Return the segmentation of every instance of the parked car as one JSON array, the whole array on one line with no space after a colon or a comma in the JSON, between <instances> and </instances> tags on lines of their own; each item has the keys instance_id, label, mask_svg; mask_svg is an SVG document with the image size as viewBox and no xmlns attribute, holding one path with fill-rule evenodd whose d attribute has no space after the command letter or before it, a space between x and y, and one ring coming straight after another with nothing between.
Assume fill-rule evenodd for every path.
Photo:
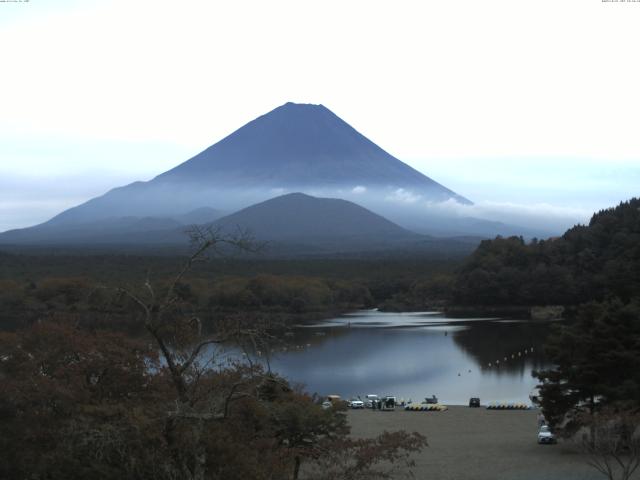
<instances>
[{"instance_id":1,"label":"parked car","mask_svg":"<svg viewBox=\"0 0 640 480\"><path fill-rule=\"evenodd\" d=\"M480 406L480 399L477 397L471 397L469 401L469 407L475 408L479 408Z\"/></svg>"},{"instance_id":2,"label":"parked car","mask_svg":"<svg viewBox=\"0 0 640 480\"><path fill-rule=\"evenodd\" d=\"M397 401L395 396L386 396L381 399L381 409L384 410L388 410L392 411L396 409L395 408Z\"/></svg>"},{"instance_id":3,"label":"parked car","mask_svg":"<svg viewBox=\"0 0 640 480\"><path fill-rule=\"evenodd\" d=\"M379 402L379 398L377 394L368 394L367 396L366 394L365 407L368 408L374 408L374 407L378 400Z\"/></svg>"},{"instance_id":4,"label":"parked car","mask_svg":"<svg viewBox=\"0 0 640 480\"><path fill-rule=\"evenodd\" d=\"M538 432L537 440L538 444L554 444L558 442L554 433L553 433L548 425L542 425Z\"/></svg>"},{"instance_id":5,"label":"parked car","mask_svg":"<svg viewBox=\"0 0 640 480\"><path fill-rule=\"evenodd\" d=\"M348 406L353 409L363 409L365 405L364 406L364 402L361 399L357 398L353 398L348 402Z\"/></svg>"},{"instance_id":6,"label":"parked car","mask_svg":"<svg viewBox=\"0 0 640 480\"><path fill-rule=\"evenodd\" d=\"M322 405L323 408L326 409L333 407L335 405L342 403L347 403L342 400L340 396L335 394L333 395L328 395Z\"/></svg>"}]
</instances>

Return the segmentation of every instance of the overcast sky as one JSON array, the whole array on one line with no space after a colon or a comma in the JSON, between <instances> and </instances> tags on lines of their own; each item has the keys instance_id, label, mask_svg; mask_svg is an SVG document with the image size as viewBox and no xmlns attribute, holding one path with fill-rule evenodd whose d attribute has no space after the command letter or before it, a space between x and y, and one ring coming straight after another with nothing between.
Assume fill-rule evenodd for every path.
<instances>
[{"instance_id":1,"label":"overcast sky","mask_svg":"<svg viewBox=\"0 0 640 480\"><path fill-rule=\"evenodd\" d=\"M502 210L583 220L593 211L640 193L640 61L640 4L596 0L316 1L113 1L32 0L20 3L0 2L0 230L31 225L125 182L149 179L189 158L245 123L287 101L322 103L393 155L477 203L472 213L489 217Z\"/></svg>"}]
</instances>

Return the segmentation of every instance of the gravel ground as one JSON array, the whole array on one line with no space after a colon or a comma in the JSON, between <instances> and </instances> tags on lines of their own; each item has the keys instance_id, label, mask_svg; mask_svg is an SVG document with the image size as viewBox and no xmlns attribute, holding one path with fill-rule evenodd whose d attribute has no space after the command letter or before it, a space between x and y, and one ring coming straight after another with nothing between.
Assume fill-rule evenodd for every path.
<instances>
[{"instance_id":1,"label":"gravel ground","mask_svg":"<svg viewBox=\"0 0 640 480\"><path fill-rule=\"evenodd\" d=\"M416 479L461 480L469 479L480 480L596 480L605 478L594 469L586 464L586 459L569 443L560 441L557 445L538 445L536 441L537 429L537 410L513 410L499 411L455 406L444 412L410 412L399 409L394 412L384 412L367 410L352 410L347 413L354 437L371 437L383 432L397 430L416 431L426 436L430 446L414 457L417 465L413 470Z\"/></svg>"}]
</instances>

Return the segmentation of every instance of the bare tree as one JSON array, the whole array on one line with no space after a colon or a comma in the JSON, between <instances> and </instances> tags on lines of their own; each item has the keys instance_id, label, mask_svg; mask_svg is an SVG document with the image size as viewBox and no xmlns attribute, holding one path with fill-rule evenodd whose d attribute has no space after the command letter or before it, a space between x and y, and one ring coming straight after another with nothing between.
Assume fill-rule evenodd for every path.
<instances>
[{"instance_id":1,"label":"bare tree","mask_svg":"<svg viewBox=\"0 0 640 480\"><path fill-rule=\"evenodd\" d=\"M244 388L251 386L255 391L255 382L250 378L241 378L225 392L201 391L199 381L206 372L209 365L200 363L202 355L209 346L248 338L255 343L262 333L246 325L226 326L210 336L204 335L201 320L196 316L185 316L179 309L180 298L179 287L185 276L197 264L206 260L210 254L223 254L231 250L246 252L255 252L261 248L246 231L239 230L232 234L227 234L218 229L199 227L193 227L189 232L192 248L192 252L175 276L162 288L155 287L148 275L142 288L137 290L121 287L117 291L130 299L142 310L145 328L155 342L170 376L176 396L175 406L167 413L165 436L169 447L179 444L174 437L178 429L188 429L192 449L189 453L178 447L173 453L183 479L201 480L205 478L206 448L200 440L207 421L224 419L228 413L230 401L253 394Z\"/></svg>"},{"instance_id":2,"label":"bare tree","mask_svg":"<svg viewBox=\"0 0 640 480\"><path fill-rule=\"evenodd\" d=\"M237 319L219 328L211 335L205 335L200 319L183 311L181 298L182 282L194 265L205 260L210 253L225 254L231 249L254 252L260 248L245 231L227 235L218 230L195 228L190 232L193 251L177 274L162 286L158 287L149 278L137 289L120 287L119 292L131 300L141 310L145 329L153 339L162 359L175 399L162 417L164 438L171 456L171 473L164 476L189 480L205 480L211 473L206 468L216 464L210 445L211 434L217 427L213 422L228 422L231 426L236 418L230 408L231 403L244 398L250 408L260 405L261 417L268 425L274 466L291 464L293 477L298 479L302 457L317 462L317 468L325 470L327 465L332 465L333 478L376 478L386 478L382 467L380 472L375 467L386 461L411 468L410 453L420 450L427 441L417 433L394 432L374 439L353 441L347 439L348 429L345 416L336 410L323 410L304 394L293 391L286 381L266 370L252 363L250 351L268 351L269 337L266 331L268 325L257 326ZM238 368L224 370L217 375L211 372L211 358L203 362L204 353L211 353L210 346L227 342L245 349L247 361ZM239 404L238 411L247 413Z\"/></svg>"},{"instance_id":3,"label":"bare tree","mask_svg":"<svg viewBox=\"0 0 640 480\"><path fill-rule=\"evenodd\" d=\"M587 463L601 473L609 480L629 480L634 473L640 466L640 414L636 412L606 410L595 414L587 421L589 433L584 433L580 442L581 448L588 456Z\"/></svg>"}]
</instances>

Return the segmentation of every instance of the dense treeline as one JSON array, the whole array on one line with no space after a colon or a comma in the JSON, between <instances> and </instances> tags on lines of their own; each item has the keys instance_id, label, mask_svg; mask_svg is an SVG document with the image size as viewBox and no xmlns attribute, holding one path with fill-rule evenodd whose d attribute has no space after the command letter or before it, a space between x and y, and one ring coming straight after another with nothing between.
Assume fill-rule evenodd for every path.
<instances>
[{"instance_id":1,"label":"dense treeline","mask_svg":"<svg viewBox=\"0 0 640 480\"><path fill-rule=\"evenodd\" d=\"M591 302L580 307L574 323L558 325L546 344L546 352L555 367L536 374L542 384L540 389L546 418L555 426L562 427L565 433L572 434L586 421L585 415L592 415L608 407L623 411L640 412L640 298L626 304L618 299L599 303Z\"/></svg>"},{"instance_id":2,"label":"dense treeline","mask_svg":"<svg viewBox=\"0 0 640 480\"><path fill-rule=\"evenodd\" d=\"M316 278L266 275L259 275L251 278L239 278L225 279L217 282L212 286L209 301L211 306L231 309L246 308L285 310L300 313L315 309L323 309L328 307L345 308L356 306L370 306L373 302L371 294L366 286L355 282L339 281L320 279Z\"/></svg>"},{"instance_id":3,"label":"dense treeline","mask_svg":"<svg viewBox=\"0 0 640 480\"><path fill-rule=\"evenodd\" d=\"M354 279L367 280L407 278L416 278L438 272L450 272L462 262L466 255L449 256L437 255L383 255L360 258L353 256L341 258L312 257L306 258L263 258L259 256L247 257L236 254L223 257L214 257L194 267L188 275L192 278L212 278L228 276L252 276L257 274L286 275L297 275L349 280ZM87 277L103 283L141 280L150 272L155 276L168 276L183 260L185 255L153 255L151 251L146 255L123 254L116 251L108 254L80 250L46 250L41 248L13 251L3 246L0 252L0 278L24 281L41 279L47 277Z\"/></svg>"},{"instance_id":4,"label":"dense treeline","mask_svg":"<svg viewBox=\"0 0 640 480\"><path fill-rule=\"evenodd\" d=\"M562 237L546 240L536 240L526 243L521 237L499 238L483 241L475 252L469 257L460 270L453 289L453 300L454 304L479 305L575 305L594 300L602 300L610 296L616 296L625 301L640 295L640 199L633 199L617 206L594 214L588 226L576 226L566 232Z\"/></svg>"},{"instance_id":5,"label":"dense treeline","mask_svg":"<svg viewBox=\"0 0 640 480\"><path fill-rule=\"evenodd\" d=\"M569 437L581 432L586 450L606 462L616 457L622 469L628 460L635 461L631 451L638 452L636 433L640 411L640 267L640 199L633 199L618 206L594 214L588 226L575 226L559 238L525 243L522 238L501 238L483 242L460 270L454 286L453 298L456 303L489 307L505 305L556 305L572 306L566 321L553 325L545 344L545 352L553 367L533 373L540 381L541 404L546 419L561 435Z\"/></svg>"},{"instance_id":6,"label":"dense treeline","mask_svg":"<svg viewBox=\"0 0 640 480\"><path fill-rule=\"evenodd\" d=\"M382 258L377 261L350 259L339 261L330 259L264 260L235 258L215 259L196 265L182 281L179 287L185 302L185 307L208 323L232 314L271 320L282 323L327 317L352 309L379 307L390 309L424 308L441 304L450 292L451 273L459 262L420 257L411 262L401 258ZM74 317L75 321L101 328L132 332L138 324L130 321L125 305L115 292L119 286L141 285L149 275L157 279L168 278L181 260L175 257L93 256L0 254L0 329L12 329L33 324L36 320Z\"/></svg>"},{"instance_id":7,"label":"dense treeline","mask_svg":"<svg viewBox=\"0 0 640 480\"><path fill-rule=\"evenodd\" d=\"M252 277L223 277L210 281L194 278L186 279L176 286L185 310L198 315L209 321L213 321L221 316L240 313L286 320L291 314L303 319L305 315L320 315L337 314L346 310L369 307L374 304L369 288L357 282L297 276L257 275ZM108 328L116 330L128 330L126 323L130 318L127 301L118 292L118 285L111 286L97 283L88 278L53 277L34 282L22 282L0 279L0 317L5 328L28 325L40 320L63 316L100 328Z\"/></svg>"}]
</instances>

